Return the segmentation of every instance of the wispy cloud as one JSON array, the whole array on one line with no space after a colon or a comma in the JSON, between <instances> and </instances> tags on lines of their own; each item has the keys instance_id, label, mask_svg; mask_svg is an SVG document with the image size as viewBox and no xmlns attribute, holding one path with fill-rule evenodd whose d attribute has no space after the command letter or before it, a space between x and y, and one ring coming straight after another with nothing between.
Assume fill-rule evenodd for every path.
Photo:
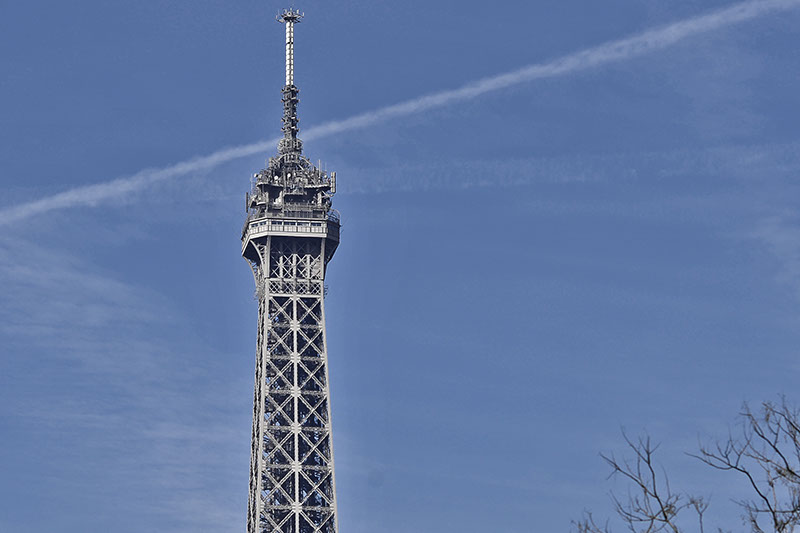
<instances>
[{"instance_id":1,"label":"wispy cloud","mask_svg":"<svg viewBox=\"0 0 800 533\"><path fill-rule=\"evenodd\" d=\"M4 239L0 241L0 282L4 288L0 296L0 334L7 339L22 339L26 342L35 342L45 348L60 347L59 353L65 353L65 344L78 336L80 331L86 332L113 328L127 330L140 324L157 323L159 317L165 318L164 301L157 294L134 288L120 281L95 273L92 268L75 257L18 240ZM52 341L53 345L40 344Z\"/></svg>"},{"instance_id":2,"label":"wispy cloud","mask_svg":"<svg viewBox=\"0 0 800 533\"><path fill-rule=\"evenodd\" d=\"M398 191L447 190L487 187L507 187L531 184L629 182L698 178L734 182L749 182L757 179L762 185L767 180L778 183L788 179L794 180L800 161L800 142L768 144L729 144L705 148L641 152L619 152L600 154L571 153L565 156L541 157L449 160L375 167L363 167L347 169L348 180L340 189L346 193L377 193Z\"/></svg>"},{"instance_id":3,"label":"wispy cloud","mask_svg":"<svg viewBox=\"0 0 800 533\"><path fill-rule=\"evenodd\" d=\"M800 7L800 0L750 0L699 16L645 31L630 37L610 42L567 55L548 62L534 64L509 72L475 81L457 88L423 96L344 119L321 124L306 131L304 137L308 140L363 128L395 118L416 114L473 99L489 93L531 81L562 76L640 56L666 48L691 37L769 14ZM132 175L97 184L75 188L47 197L0 210L0 225L7 225L49 211L85 206L93 206L107 199L116 198L147 187L157 182L194 172L211 168L226 162L264 152L276 143L277 138L246 145L223 149L206 156L195 158L162 168L146 169Z\"/></svg>"},{"instance_id":4,"label":"wispy cloud","mask_svg":"<svg viewBox=\"0 0 800 533\"><path fill-rule=\"evenodd\" d=\"M242 390L241 400L247 405L249 380L233 383L220 378L221 372L202 366L229 359L221 356L203 357L197 353L204 350L171 311L170 301L153 290L121 280L86 261L54 248L0 237L0 346L0 423L24 427L27 444L35 446L58 436L59 455L40 459L52 477L44 481L55 495L65 493L66 487L80 492L82 500L101 509L109 498L120 500L137 493L130 510L144 530L152 516L166 517L177 531L232 531L243 509L237 508L236 496L243 502L246 481L241 475L229 476L225 472L246 472L246 450L235 443L247 442L247 411L231 399L235 390ZM94 517L101 523L117 519L113 512L98 511ZM91 455L91 460L70 459Z\"/></svg>"},{"instance_id":5,"label":"wispy cloud","mask_svg":"<svg viewBox=\"0 0 800 533\"><path fill-rule=\"evenodd\" d=\"M792 289L800 299L800 219L795 212L788 212L767 217L761 221L751 235L763 244L779 262L779 270L777 274L777 279Z\"/></svg>"}]
</instances>

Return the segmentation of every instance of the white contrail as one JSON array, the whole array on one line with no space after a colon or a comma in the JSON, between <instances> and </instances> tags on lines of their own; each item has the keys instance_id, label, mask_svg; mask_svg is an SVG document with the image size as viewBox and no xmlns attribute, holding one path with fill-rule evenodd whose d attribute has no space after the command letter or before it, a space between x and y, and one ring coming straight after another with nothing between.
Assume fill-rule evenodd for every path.
<instances>
[{"instance_id":1,"label":"white contrail","mask_svg":"<svg viewBox=\"0 0 800 533\"><path fill-rule=\"evenodd\" d=\"M475 81L458 88L427 95L341 120L328 122L307 130L303 136L307 140L365 127L397 117L405 116L475 98L484 94L529 81L560 76L641 55L668 47L686 38L771 13L800 7L800 0L749 0L703 15L639 33L631 37L611 42L561 57L549 62L531 65L503 74ZM0 225L5 225L45 212L79 206L93 206L101 201L141 189L152 183L192 172L208 169L232 160L265 152L279 140L274 139L226 149L159 169L146 169L132 175L93 185L79 187L34 201L6 208L0 211Z\"/></svg>"}]
</instances>

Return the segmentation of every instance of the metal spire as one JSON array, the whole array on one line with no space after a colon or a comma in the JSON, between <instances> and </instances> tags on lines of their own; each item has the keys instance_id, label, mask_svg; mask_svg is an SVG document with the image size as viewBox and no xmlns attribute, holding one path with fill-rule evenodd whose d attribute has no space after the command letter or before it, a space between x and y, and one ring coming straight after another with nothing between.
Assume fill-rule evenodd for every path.
<instances>
[{"instance_id":1,"label":"metal spire","mask_svg":"<svg viewBox=\"0 0 800 533\"><path fill-rule=\"evenodd\" d=\"M300 22L305 15L298 10L294 11L290 9L286 9L276 17L278 21L285 24L286 36L286 81L285 85L289 86L294 84L294 24Z\"/></svg>"},{"instance_id":2,"label":"metal spire","mask_svg":"<svg viewBox=\"0 0 800 533\"><path fill-rule=\"evenodd\" d=\"M280 154L302 153L302 142L297 138L299 120L297 116L297 109L299 89L294 84L294 24L300 22L304 15L299 10L285 9L276 18L278 22L285 24L286 44L285 43L286 56L285 85L282 90L282 99L284 107L283 123L282 130L285 137L279 142L278 149Z\"/></svg>"}]
</instances>

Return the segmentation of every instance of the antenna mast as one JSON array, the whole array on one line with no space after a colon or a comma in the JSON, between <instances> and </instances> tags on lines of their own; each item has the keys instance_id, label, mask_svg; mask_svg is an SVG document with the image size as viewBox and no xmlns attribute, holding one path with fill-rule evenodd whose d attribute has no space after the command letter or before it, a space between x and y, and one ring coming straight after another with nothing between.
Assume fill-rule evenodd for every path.
<instances>
[{"instance_id":1,"label":"antenna mast","mask_svg":"<svg viewBox=\"0 0 800 533\"><path fill-rule=\"evenodd\" d=\"M278 21L285 24L286 44L286 81L285 86L294 85L294 24L300 22L305 15L298 10L294 11L290 9L286 9L276 17Z\"/></svg>"},{"instance_id":2,"label":"antenna mast","mask_svg":"<svg viewBox=\"0 0 800 533\"><path fill-rule=\"evenodd\" d=\"M302 141L296 137L299 130L297 113L297 109L299 89L294 85L294 25L302 20L304 14L298 10L286 9L276 17L277 21L285 24L286 46L286 70L285 85L282 90L282 99L284 106L283 124L282 129L284 137L280 142L278 148L280 154L302 154Z\"/></svg>"}]
</instances>

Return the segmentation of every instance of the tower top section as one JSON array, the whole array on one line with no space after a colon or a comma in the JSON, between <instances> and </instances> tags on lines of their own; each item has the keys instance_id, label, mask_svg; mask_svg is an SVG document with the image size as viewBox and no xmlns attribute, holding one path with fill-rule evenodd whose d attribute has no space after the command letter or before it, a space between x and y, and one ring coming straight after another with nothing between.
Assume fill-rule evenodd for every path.
<instances>
[{"instance_id":1,"label":"tower top section","mask_svg":"<svg viewBox=\"0 0 800 533\"><path fill-rule=\"evenodd\" d=\"M281 91L283 107L282 128L283 136L278 143L277 155L269 158L266 167L253 176L252 188L246 199L248 218L243 234L243 240L247 241L252 232L273 232L273 226L264 219L280 220L281 227L296 227L296 219L302 219L303 223L318 224L310 227L322 227L318 221L325 221L325 227L335 227L338 232L338 216L331 206L331 200L336 188L335 172L329 173L320 166L315 166L303 153L303 142L298 138L299 122L297 110L299 90L294 83L294 24L302 21L303 15L299 10L286 9L277 15L276 20L286 25L286 82Z\"/></svg>"}]
</instances>

